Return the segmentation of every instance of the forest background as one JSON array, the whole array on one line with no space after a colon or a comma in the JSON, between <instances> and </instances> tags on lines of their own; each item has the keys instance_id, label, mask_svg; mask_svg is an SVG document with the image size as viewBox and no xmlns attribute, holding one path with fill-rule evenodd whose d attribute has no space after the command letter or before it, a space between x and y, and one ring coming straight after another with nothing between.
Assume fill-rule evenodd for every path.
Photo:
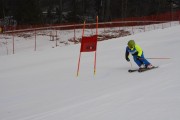
<instances>
[{"instance_id":1,"label":"forest background","mask_svg":"<svg viewBox=\"0 0 180 120\"><path fill-rule=\"evenodd\" d=\"M96 17L98 14L99 18L100 23L101 22L105 22L110 21L121 18L136 17L147 16L152 15L156 15L167 12L172 12L176 11L180 9L180 0L0 0L0 20L2 21L6 19L9 20L10 18L14 25L15 24L21 25L46 24L50 24L73 23L81 23L85 20L88 22L95 22ZM0 24L8 24L4 22L2 22Z\"/></svg>"}]
</instances>

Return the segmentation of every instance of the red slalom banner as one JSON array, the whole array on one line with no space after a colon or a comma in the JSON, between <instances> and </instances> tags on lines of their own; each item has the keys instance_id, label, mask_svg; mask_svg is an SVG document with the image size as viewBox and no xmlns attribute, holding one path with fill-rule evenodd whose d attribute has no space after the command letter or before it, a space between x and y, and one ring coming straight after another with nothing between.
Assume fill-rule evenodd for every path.
<instances>
[{"instance_id":1,"label":"red slalom banner","mask_svg":"<svg viewBox=\"0 0 180 120\"><path fill-rule=\"evenodd\" d=\"M97 43L98 29L98 16L97 16L96 31L96 35L90 36L84 36L85 25L85 21L83 26L82 37L80 51L78 63L77 76L79 75L80 62L81 58L81 53L84 52L95 52L94 63L94 76L96 72L96 57Z\"/></svg>"}]
</instances>

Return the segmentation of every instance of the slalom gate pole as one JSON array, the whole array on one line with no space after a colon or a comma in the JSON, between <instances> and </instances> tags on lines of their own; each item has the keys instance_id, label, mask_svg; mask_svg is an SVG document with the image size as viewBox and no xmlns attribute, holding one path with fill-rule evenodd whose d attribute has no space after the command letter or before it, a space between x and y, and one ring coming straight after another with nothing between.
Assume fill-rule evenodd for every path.
<instances>
[{"instance_id":1,"label":"slalom gate pole","mask_svg":"<svg viewBox=\"0 0 180 120\"><path fill-rule=\"evenodd\" d=\"M95 50L95 54L94 67L94 76L96 73L96 52Z\"/></svg>"},{"instance_id":2,"label":"slalom gate pole","mask_svg":"<svg viewBox=\"0 0 180 120\"><path fill-rule=\"evenodd\" d=\"M80 51L78 63L77 74L77 78L79 74L80 65L81 53L81 49L80 47ZM82 34L82 38L84 35L85 24L85 20L84 22Z\"/></svg>"},{"instance_id":3,"label":"slalom gate pole","mask_svg":"<svg viewBox=\"0 0 180 120\"><path fill-rule=\"evenodd\" d=\"M77 74L77 78L79 74L80 63L81 53L80 51L78 63Z\"/></svg>"},{"instance_id":4,"label":"slalom gate pole","mask_svg":"<svg viewBox=\"0 0 180 120\"><path fill-rule=\"evenodd\" d=\"M95 50L95 54L94 65L94 76L96 73L96 52ZM98 17L97 15L96 26L96 35L98 38Z\"/></svg>"}]
</instances>

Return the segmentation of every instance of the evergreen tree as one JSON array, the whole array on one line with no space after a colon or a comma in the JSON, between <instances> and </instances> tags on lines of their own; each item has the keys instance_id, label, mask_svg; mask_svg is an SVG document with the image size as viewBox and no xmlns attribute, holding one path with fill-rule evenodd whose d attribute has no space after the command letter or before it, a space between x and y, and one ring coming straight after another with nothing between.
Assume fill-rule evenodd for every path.
<instances>
[{"instance_id":1,"label":"evergreen tree","mask_svg":"<svg viewBox=\"0 0 180 120\"><path fill-rule=\"evenodd\" d=\"M0 0L0 19L1 19L7 16L12 16L17 20L18 24L27 24L50 23L60 23L65 21L70 23L74 22L78 22L82 23L88 17L94 17L94 19L97 14L98 15L100 21L109 21L112 19L120 18L135 17L146 16L150 15L157 14L157 15L163 12L168 12L166 11L172 12L179 9L180 4L180 0ZM42 16L42 12L44 11L48 11L48 14L43 17ZM63 15L66 13L68 15ZM56 12L57 13L52 13L52 12Z\"/></svg>"},{"instance_id":2,"label":"evergreen tree","mask_svg":"<svg viewBox=\"0 0 180 120\"><path fill-rule=\"evenodd\" d=\"M15 3L13 14L15 18L18 22L18 23L23 24L35 24L39 23L41 19L40 20L41 14L40 6L39 4L39 0L14 0L16 4Z\"/></svg>"}]
</instances>

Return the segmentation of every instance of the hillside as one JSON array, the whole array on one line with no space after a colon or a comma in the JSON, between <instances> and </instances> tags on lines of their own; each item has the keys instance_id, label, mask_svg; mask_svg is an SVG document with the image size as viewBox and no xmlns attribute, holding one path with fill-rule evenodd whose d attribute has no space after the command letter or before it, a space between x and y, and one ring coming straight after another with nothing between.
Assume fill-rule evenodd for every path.
<instances>
[{"instance_id":1,"label":"hillside","mask_svg":"<svg viewBox=\"0 0 180 120\"><path fill-rule=\"evenodd\" d=\"M177 52L180 44L180 33L179 35L180 26L176 26L169 28L156 30L152 31L114 39L107 41L98 42L97 55L97 67L95 77L93 74L93 67L94 53L83 53L82 56L79 76L76 77L77 64L79 55L80 44L61 47L41 51L24 53L0 57L0 119L3 120L179 120L180 118L180 82L179 80L180 76L179 65L180 56ZM157 59L150 59L149 61L154 65L159 65L158 69L153 70L142 73L128 73L127 71L131 66L124 57L125 48L129 39L134 39L144 50L145 57L167 57L172 58L167 60ZM133 68L137 68L131 57Z\"/></svg>"}]
</instances>

